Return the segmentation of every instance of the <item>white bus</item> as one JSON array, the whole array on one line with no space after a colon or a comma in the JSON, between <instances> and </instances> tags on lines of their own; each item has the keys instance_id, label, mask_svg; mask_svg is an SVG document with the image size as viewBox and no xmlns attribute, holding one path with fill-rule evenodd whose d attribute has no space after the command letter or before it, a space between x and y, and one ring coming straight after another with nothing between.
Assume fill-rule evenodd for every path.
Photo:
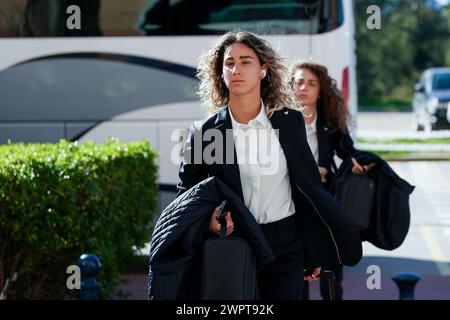
<instances>
[{"instance_id":1,"label":"white bus","mask_svg":"<svg viewBox=\"0 0 450 320\"><path fill-rule=\"evenodd\" d=\"M266 37L283 56L287 64L298 58L309 58L326 65L344 93L351 113L355 115L357 107L356 94L353 2L349 0L276 0L228 1L152 0L61 0L57 1L27 0L1 0L0 5L0 143L12 142L56 142L60 139L101 142L113 135L123 141L146 139L160 154L158 159L160 188L162 192L162 205L172 198L178 178L178 164L171 161L171 153L177 142L173 134L177 129L186 128L193 122L203 117L197 94L197 82L195 75L198 58L220 34L232 29L241 29L256 32ZM77 20L81 29L69 29Z\"/></svg>"}]
</instances>

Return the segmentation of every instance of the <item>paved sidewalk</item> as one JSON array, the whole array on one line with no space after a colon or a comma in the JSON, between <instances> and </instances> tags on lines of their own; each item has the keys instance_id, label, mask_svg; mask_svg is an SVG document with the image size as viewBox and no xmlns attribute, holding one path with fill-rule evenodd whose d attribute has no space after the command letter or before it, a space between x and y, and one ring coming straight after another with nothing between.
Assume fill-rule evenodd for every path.
<instances>
[{"instance_id":1,"label":"paved sidewalk","mask_svg":"<svg viewBox=\"0 0 450 320\"><path fill-rule=\"evenodd\" d=\"M391 280L392 276L403 271L414 271L421 274L422 278L418 283L415 289L415 296L416 300L450 300L450 276L442 276L433 271L434 263L425 261L398 259L388 259L381 257L364 257L362 261L356 266L351 268L348 267L344 268L344 279L343 283L344 291L344 299L349 300L395 300L399 299L399 291L396 284ZM147 300L147 274L129 274L124 276L129 281L120 287L121 290L129 292L128 300ZM367 280L370 275L366 273L367 266L374 264L379 265L381 269L381 288L370 290L367 287ZM310 296L311 300L320 300L319 285L319 281L310 283ZM124 297L115 299L125 299Z\"/></svg>"},{"instance_id":2,"label":"paved sidewalk","mask_svg":"<svg viewBox=\"0 0 450 320\"><path fill-rule=\"evenodd\" d=\"M118 299L123 300L121 299L132 300L147 300L147 288L148 274L128 274L124 276L125 283L120 286L119 285L119 289L129 294L126 298L122 297L117 297L113 299Z\"/></svg>"},{"instance_id":3,"label":"paved sidewalk","mask_svg":"<svg viewBox=\"0 0 450 320\"><path fill-rule=\"evenodd\" d=\"M344 300L399 300L399 291L397 285L392 281L390 276L381 276L381 288L377 289L369 290L366 285L366 282L369 275L349 274L344 274L343 289L344 287ZM450 277L434 276L423 276L421 280L417 283L415 290L415 300L450 300ZM310 285L310 294L311 300L320 300L319 285L317 282Z\"/></svg>"}]
</instances>

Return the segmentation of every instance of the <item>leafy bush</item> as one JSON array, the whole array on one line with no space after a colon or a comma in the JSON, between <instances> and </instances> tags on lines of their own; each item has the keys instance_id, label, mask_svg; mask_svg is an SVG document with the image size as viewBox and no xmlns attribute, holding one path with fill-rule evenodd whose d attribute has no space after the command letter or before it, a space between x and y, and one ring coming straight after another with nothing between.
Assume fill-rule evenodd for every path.
<instances>
[{"instance_id":1,"label":"leafy bush","mask_svg":"<svg viewBox=\"0 0 450 320\"><path fill-rule=\"evenodd\" d=\"M96 253L102 262L98 280L102 286L101 297L106 298L112 294L114 286L118 284L121 269L126 267L126 262L133 254L133 248L141 248L151 237L153 217L157 209L157 167L155 163L156 154L146 142L121 143L112 139L103 145L98 145L92 142L81 144L61 140L58 144L9 144L0 146L0 294L8 277L9 282L6 292L8 299L58 299L76 297L79 291L66 289L67 271L69 265L76 264L81 253ZM18 277L12 282L14 272Z\"/></svg>"}]
</instances>

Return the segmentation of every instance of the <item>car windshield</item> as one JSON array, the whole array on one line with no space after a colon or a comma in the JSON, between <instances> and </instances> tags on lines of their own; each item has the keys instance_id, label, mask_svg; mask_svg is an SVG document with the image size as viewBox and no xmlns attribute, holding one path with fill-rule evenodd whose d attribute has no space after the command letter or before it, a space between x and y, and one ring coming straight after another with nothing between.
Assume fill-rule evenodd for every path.
<instances>
[{"instance_id":1,"label":"car windshield","mask_svg":"<svg viewBox=\"0 0 450 320\"><path fill-rule=\"evenodd\" d=\"M450 90L450 73L442 73L440 74L436 74L433 76L432 87L433 90Z\"/></svg>"}]
</instances>

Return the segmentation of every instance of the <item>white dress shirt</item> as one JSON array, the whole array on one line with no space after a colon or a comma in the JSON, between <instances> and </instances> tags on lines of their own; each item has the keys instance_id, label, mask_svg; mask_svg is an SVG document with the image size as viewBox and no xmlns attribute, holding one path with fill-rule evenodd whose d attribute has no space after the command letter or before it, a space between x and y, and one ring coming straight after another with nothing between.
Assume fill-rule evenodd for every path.
<instances>
[{"instance_id":1,"label":"white dress shirt","mask_svg":"<svg viewBox=\"0 0 450 320\"><path fill-rule=\"evenodd\" d=\"M305 125L307 136L307 141L313 155L316 162L316 164L318 164L319 158L318 141L317 134L317 115L315 115L315 117L312 123L307 125L305 121Z\"/></svg>"},{"instance_id":2,"label":"white dress shirt","mask_svg":"<svg viewBox=\"0 0 450 320\"><path fill-rule=\"evenodd\" d=\"M259 114L247 124L243 124L236 122L229 108L232 124L235 148L238 162L243 193L245 203L259 224L264 224L277 221L292 215L295 211L295 207L292 199L291 188L286 160L277 136L266 114L263 102L261 100L261 108Z\"/></svg>"}]
</instances>

